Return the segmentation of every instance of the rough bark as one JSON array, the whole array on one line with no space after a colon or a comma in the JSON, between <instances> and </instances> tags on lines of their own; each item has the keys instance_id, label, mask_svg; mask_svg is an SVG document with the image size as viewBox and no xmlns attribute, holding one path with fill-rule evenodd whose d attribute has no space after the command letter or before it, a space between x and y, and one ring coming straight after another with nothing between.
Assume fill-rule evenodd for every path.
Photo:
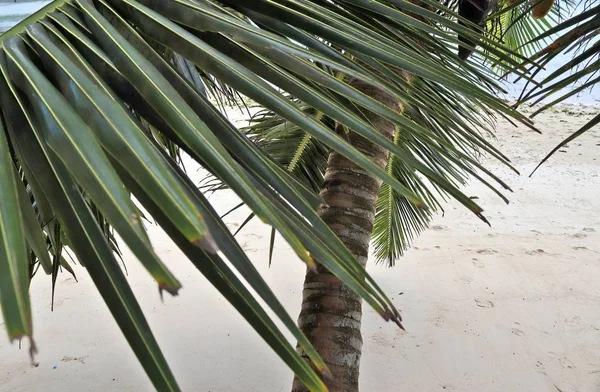
<instances>
[{"instance_id":1,"label":"rough bark","mask_svg":"<svg viewBox=\"0 0 600 392\"><path fill-rule=\"evenodd\" d=\"M358 392L359 367L362 345L361 327L362 307L361 299L349 288L322 266L318 265L316 271L308 271L304 282L302 306L298 321L299 327L323 357L334 378L327 381L331 392ZM381 181L337 152L332 151L329 156L323 185L320 193L327 204L320 207L319 214L323 220L349 249L364 267L367 262L376 206ZM388 151L354 133L343 134L351 144L381 167L385 167L389 155ZM400 110L399 103L392 97L368 85L353 80L352 85L359 90L395 110ZM380 132L391 139L394 134L394 124L370 113L360 113ZM295 378L292 388L293 392L303 392L307 389Z\"/></svg>"}]
</instances>

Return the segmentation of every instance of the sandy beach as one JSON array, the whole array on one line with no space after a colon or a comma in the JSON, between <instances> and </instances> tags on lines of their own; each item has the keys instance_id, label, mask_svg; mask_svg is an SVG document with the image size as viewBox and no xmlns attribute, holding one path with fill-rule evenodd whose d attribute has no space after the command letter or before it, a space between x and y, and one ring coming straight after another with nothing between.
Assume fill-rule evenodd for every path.
<instances>
[{"instance_id":1,"label":"sandy beach","mask_svg":"<svg viewBox=\"0 0 600 392\"><path fill-rule=\"evenodd\" d=\"M363 333L364 345L361 378L362 391L455 391L468 392L491 391L600 392L600 132L596 128L568 145L531 178L527 177L537 162L557 143L597 113L596 109L577 109L573 106L551 111L535 118L544 135L500 121L497 144L513 161L522 174L518 176L490 161L489 166L515 189L508 206L478 183L467 187L468 195L478 196L492 225L491 229L454 202L447 205L445 216L437 216L430 230L420 237L394 269L372 264L368 269L402 311L408 333L403 334L392 324L383 322L370 308L365 308ZM149 225L150 235L158 253L184 285L181 296L160 301L154 282L125 248L124 255L131 285L183 390L220 392L251 391L289 391L292 374L260 338L186 259L159 228ZM26 350L10 344L0 327L0 391L148 391L153 389L83 268L77 265L78 283L66 273L59 276L54 312L50 311L51 277L38 275L31 286L38 367L31 367ZM256 221L240 232L239 239L257 267L294 318L299 312L304 268L282 240L277 241L272 268L268 267L268 228ZM220 211L225 211L236 198L223 192L211 199ZM246 216L242 211L225 218L233 230Z\"/></svg>"}]
</instances>

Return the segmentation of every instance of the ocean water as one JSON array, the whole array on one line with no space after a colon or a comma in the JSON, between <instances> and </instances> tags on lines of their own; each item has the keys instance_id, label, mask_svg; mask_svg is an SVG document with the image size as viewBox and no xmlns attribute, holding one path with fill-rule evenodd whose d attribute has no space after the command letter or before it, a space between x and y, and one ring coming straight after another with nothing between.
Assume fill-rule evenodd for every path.
<instances>
[{"instance_id":1,"label":"ocean water","mask_svg":"<svg viewBox=\"0 0 600 392\"><path fill-rule=\"evenodd\" d=\"M51 1L39 1L12 3L5 0L0 0L0 33L7 30L11 27L42 7ZM590 105L596 105L600 104L600 88L594 88L585 90L577 95L570 98L564 102ZM514 77L509 77L504 85L508 93L505 98L512 99L517 98L525 86L525 82L522 80L514 83ZM542 80L545 76L550 74L571 58L572 54L560 56L548 65L546 69L539 73L535 80ZM554 98L544 100L544 102L549 102ZM565 93L569 90L562 90Z\"/></svg>"}]
</instances>

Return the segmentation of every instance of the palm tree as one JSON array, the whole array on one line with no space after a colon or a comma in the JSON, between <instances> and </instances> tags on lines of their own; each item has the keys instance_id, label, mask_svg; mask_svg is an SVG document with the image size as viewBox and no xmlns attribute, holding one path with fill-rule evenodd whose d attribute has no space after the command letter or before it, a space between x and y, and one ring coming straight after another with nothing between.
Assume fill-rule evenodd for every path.
<instances>
[{"instance_id":1,"label":"palm tree","mask_svg":"<svg viewBox=\"0 0 600 392\"><path fill-rule=\"evenodd\" d=\"M600 52L600 46L597 39L598 23L600 16L600 4L596 1L572 1L566 11L568 17L535 37L530 42L538 45L538 50L529 57L536 62L537 66L529 65L529 71L534 78L546 67L552 63L560 65L557 69L542 78L537 77L536 83L529 83L525 86L518 103L542 104L531 114L532 118L544 111L584 91L593 89L600 80L598 73L598 56ZM596 116L578 130L560 143L548 153L534 170L532 174L557 151L562 147L600 123L600 114ZM565 62L563 58L569 55L573 57Z\"/></svg>"},{"instance_id":2,"label":"palm tree","mask_svg":"<svg viewBox=\"0 0 600 392\"><path fill-rule=\"evenodd\" d=\"M65 248L71 249L86 268L157 391L179 389L117 262L118 248L113 232L114 228L158 284L159 291L177 295L180 284L156 255L142 225L143 214L132 200L132 194L188 257L297 375L293 390L357 390L360 349L361 297L385 319L401 325L399 312L364 268L373 231L378 258L394 261L415 234L426 227L431 212L441 207L438 197L454 197L484 221L481 207L457 188L470 177L482 181L504 198L490 181L510 189L477 161L478 154L485 152L510 167L509 161L480 133L492 130L494 114L532 124L494 95L499 88L491 72L479 63L462 61L456 53L457 33L484 49L483 58L504 58L506 70L517 72L519 54L502 47L448 7L428 0L418 4L403 0L280 0L222 1L205 0L56 0L0 37L0 187L0 298L9 339L30 338L32 356L35 351L27 284L40 266L55 280L60 268L72 269L62 255ZM231 188L256 215L279 232L307 266L303 308L297 328L210 204L177 163L180 148L210 172L222 187ZM208 97L210 91L246 95L269 110L246 134L236 129ZM246 285L249 286L299 342L297 352ZM205 82L192 77L199 71Z\"/></svg>"},{"instance_id":3,"label":"palm tree","mask_svg":"<svg viewBox=\"0 0 600 392\"><path fill-rule=\"evenodd\" d=\"M554 6L554 0L529 0L527 1L509 1L501 4L497 12L489 18L487 27L494 39L503 42L512 53L504 54L516 60L515 53L527 56L527 61L523 62L519 68L527 71L526 83L515 107L525 103L532 105L539 105L531 115L532 119L542 112L580 93L593 89L600 80L597 74L598 68L596 60L600 50L597 39L597 25L600 14L600 6L597 1L581 1L565 0ZM540 162L531 175L559 149L600 123L600 117L595 117L551 150ZM550 64L559 65L554 71L542 76L541 74ZM501 67L505 59L491 55L496 61L492 65ZM508 72L504 77L514 76L514 82L521 80L523 75L512 75ZM570 53L573 57L565 61Z\"/></svg>"}]
</instances>

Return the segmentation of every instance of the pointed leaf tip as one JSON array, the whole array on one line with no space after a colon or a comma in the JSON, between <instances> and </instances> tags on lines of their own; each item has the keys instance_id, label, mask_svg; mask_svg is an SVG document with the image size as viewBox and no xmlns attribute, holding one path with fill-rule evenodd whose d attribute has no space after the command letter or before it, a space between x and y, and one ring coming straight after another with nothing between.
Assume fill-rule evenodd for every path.
<instances>
[{"instance_id":1,"label":"pointed leaf tip","mask_svg":"<svg viewBox=\"0 0 600 392\"><path fill-rule=\"evenodd\" d=\"M486 217L480 213L476 213L477 216L490 227L491 227L491 223L486 219L488 218L484 218Z\"/></svg>"},{"instance_id":2,"label":"pointed leaf tip","mask_svg":"<svg viewBox=\"0 0 600 392\"><path fill-rule=\"evenodd\" d=\"M316 272L317 268L317 264L314 258L309 253L306 257L302 259L305 260L307 267L310 271Z\"/></svg>"},{"instance_id":3,"label":"pointed leaf tip","mask_svg":"<svg viewBox=\"0 0 600 392\"><path fill-rule=\"evenodd\" d=\"M333 380L333 376L331 372L326 366L322 368L316 364L315 365L315 366L320 377L326 384L330 384Z\"/></svg>"},{"instance_id":4,"label":"pointed leaf tip","mask_svg":"<svg viewBox=\"0 0 600 392\"><path fill-rule=\"evenodd\" d=\"M205 251L211 254L215 254L218 253L219 249L214 239L210 233L206 233L203 237L197 240L192 241L193 245L200 248Z\"/></svg>"},{"instance_id":5,"label":"pointed leaf tip","mask_svg":"<svg viewBox=\"0 0 600 392\"><path fill-rule=\"evenodd\" d=\"M399 328L404 331L406 331L405 327L403 325L400 320L396 319L394 321Z\"/></svg>"},{"instance_id":6,"label":"pointed leaf tip","mask_svg":"<svg viewBox=\"0 0 600 392\"><path fill-rule=\"evenodd\" d=\"M39 365L35 360L35 356L38 352L37 347L33 338L32 335L24 334L25 335L16 336L11 338L10 341L12 344L16 339L19 343L19 349L21 349L21 342L24 337L28 337L30 344L30 346L28 351L30 359L30 362L32 366L36 367Z\"/></svg>"},{"instance_id":7,"label":"pointed leaf tip","mask_svg":"<svg viewBox=\"0 0 600 392\"><path fill-rule=\"evenodd\" d=\"M395 308L393 309L386 309L388 310L379 309L378 312L384 319L386 321L391 321L393 322L399 327L403 330L405 330L404 326L402 324L402 318L399 311L398 312Z\"/></svg>"},{"instance_id":8,"label":"pointed leaf tip","mask_svg":"<svg viewBox=\"0 0 600 392\"><path fill-rule=\"evenodd\" d=\"M39 363L35 362L35 355L38 353L36 344L35 343L32 336L28 336L30 341L30 346L29 353L31 364L36 367L39 365L37 364Z\"/></svg>"},{"instance_id":9,"label":"pointed leaf tip","mask_svg":"<svg viewBox=\"0 0 600 392\"><path fill-rule=\"evenodd\" d=\"M158 282L159 292L162 302L163 296L163 291L167 292L173 296L178 296L181 285L175 286L177 287L170 286L170 287L166 285L166 284L162 282Z\"/></svg>"}]
</instances>

